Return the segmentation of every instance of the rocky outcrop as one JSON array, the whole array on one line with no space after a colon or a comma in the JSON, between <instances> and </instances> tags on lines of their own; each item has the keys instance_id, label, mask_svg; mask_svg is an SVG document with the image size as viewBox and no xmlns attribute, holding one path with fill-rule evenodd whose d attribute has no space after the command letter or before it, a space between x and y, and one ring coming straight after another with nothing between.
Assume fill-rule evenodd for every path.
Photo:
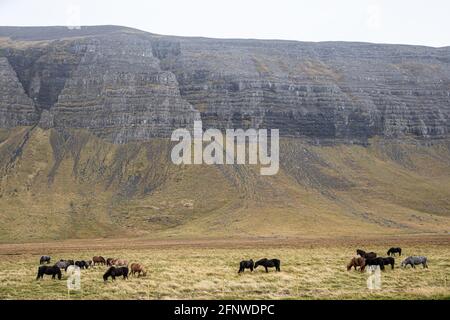
<instances>
[{"instance_id":1,"label":"rocky outcrop","mask_svg":"<svg viewBox=\"0 0 450 320\"><path fill-rule=\"evenodd\" d=\"M413 46L331 42L327 43L310 43L287 41L227 40L159 36L127 28L102 26L70 30L62 28L0 28L0 36L12 38L1 43L1 54L6 57L16 73L27 95L32 98L37 114L47 110L42 126L60 128L85 128L99 136L118 143L167 136L174 128L191 126L193 119L202 118L205 127L226 128L279 128L282 136L301 137L316 140L363 142L373 136L396 137L406 135L424 138L446 137L450 131L450 48L432 48ZM1 118L13 117L9 113Z\"/></svg>"},{"instance_id":2,"label":"rocky outcrop","mask_svg":"<svg viewBox=\"0 0 450 320\"><path fill-rule=\"evenodd\" d=\"M77 49L83 52L83 57L60 94L57 102L52 109L54 116L54 126L62 128L87 128L99 136L107 138L117 143L121 143L133 140L145 140L152 137L169 136L174 128L192 126L194 120L199 118L199 113L186 101L181 97L176 77L172 72L160 70L159 60L153 56L151 42L147 39L132 35L120 35L111 39L102 37L80 41L76 43Z\"/></svg>"},{"instance_id":3,"label":"rocky outcrop","mask_svg":"<svg viewBox=\"0 0 450 320\"><path fill-rule=\"evenodd\" d=\"M19 126L29 126L35 124L38 120L39 115L38 114L34 107L33 102L25 93L22 86L17 77L16 74L6 58L0 56L0 128L9 128Z\"/></svg>"}]
</instances>

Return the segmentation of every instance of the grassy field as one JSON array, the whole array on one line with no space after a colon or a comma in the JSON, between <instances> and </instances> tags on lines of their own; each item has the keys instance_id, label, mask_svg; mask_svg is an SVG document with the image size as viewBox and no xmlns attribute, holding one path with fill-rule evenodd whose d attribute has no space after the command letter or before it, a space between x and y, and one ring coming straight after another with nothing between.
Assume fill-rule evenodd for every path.
<instances>
[{"instance_id":1,"label":"grassy field","mask_svg":"<svg viewBox=\"0 0 450 320\"><path fill-rule=\"evenodd\" d=\"M370 247L364 242L323 240L319 241L281 242L271 245L272 241L246 242L206 242L181 244L171 243L151 243L134 246L123 241L118 250L107 250L108 242L103 249L85 242L85 251L81 242L74 248L53 244L48 253L55 259L87 259L100 254L105 257L119 257L144 264L148 271L148 276L104 283L102 277L107 267L97 267L82 271L82 292L74 292L68 296L64 272L62 281L52 280L49 275L39 282L35 280L39 257L36 251L40 246L21 245L22 251L15 247L0 247L0 299L7 299L450 299L450 247L448 237L436 239L418 239L397 241L403 248L405 257L409 255L426 255L429 259L429 268L403 269L399 267L401 259L396 258L396 269L387 268L382 274L382 290L368 290L366 284L368 274L355 271L346 272L346 265L360 243L366 250L373 250L383 255L392 241L379 242ZM281 273L272 271L267 274L262 269L238 275L238 262L243 259L258 259L264 257L281 259Z\"/></svg>"}]
</instances>

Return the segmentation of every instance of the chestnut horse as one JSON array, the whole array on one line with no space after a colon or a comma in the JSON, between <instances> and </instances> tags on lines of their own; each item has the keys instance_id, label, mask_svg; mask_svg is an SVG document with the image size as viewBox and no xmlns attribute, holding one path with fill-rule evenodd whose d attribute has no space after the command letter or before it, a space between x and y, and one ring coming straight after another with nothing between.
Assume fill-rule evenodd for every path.
<instances>
[{"instance_id":1,"label":"chestnut horse","mask_svg":"<svg viewBox=\"0 0 450 320\"><path fill-rule=\"evenodd\" d=\"M148 275L145 269L141 264L137 263L132 263L130 267L130 271L132 276L133 276L137 273L138 273L138 277L140 277L142 272L143 277L144 276Z\"/></svg>"},{"instance_id":2,"label":"chestnut horse","mask_svg":"<svg viewBox=\"0 0 450 320\"><path fill-rule=\"evenodd\" d=\"M98 264L102 265L106 264L106 260L101 256L94 256L92 259L93 264L94 266Z\"/></svg>"},{"instance_id":3,"label":"chestnut horse","mask_svg":"<svg viewBox=\"0 0 450 320\"><path fill-rule=\"evenodd\" d=\"M353 257L350 262L347 266L347 271L350 271L353 266L356 271L358 266L359 268L360 266L360 270L362 273L365 269L365 267L366 263L365 258L361 257Z\"/></svg>"}]
</instances>

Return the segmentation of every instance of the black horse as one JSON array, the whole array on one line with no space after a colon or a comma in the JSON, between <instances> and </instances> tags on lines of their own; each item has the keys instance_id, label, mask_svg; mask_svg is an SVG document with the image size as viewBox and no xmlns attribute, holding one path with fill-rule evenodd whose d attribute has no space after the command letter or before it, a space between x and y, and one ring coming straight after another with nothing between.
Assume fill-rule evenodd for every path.
<instances>
[{"instance_id":1,"label":"black horse","mask_svg":"<svg viewBox=\"0 0 450 320\"><path fill-rule=\"evenodd\" d=\"M248 260L249 261L244 260L240 262L240 267L238 273L244 272L245 270L246 269L250 269L251 271L252 272L254 268L254 263L252 259Z\"/></svg>"},{"instance_id":2,"label":"black horse","mask_svg":"<svg viewBox=\"0 0 450 320\"><path fill-rule=\"evenodd\" d=\"M52 279L55 279L55 276L58 276L58 278L60 281L62 276L60 268L56 266L47 266L43 265L45 266L40 266L38 269L38 273L36 279L37 281L39 278L43 279L44 274L47 275L52 275Z\"/></svg>"},{"instance_id":3,"label":"black horse","mask_svg":"<svg viewBox=\"0 0 450 320\"><path fill-rule=\"evenodd\" d=\"M380 269L385 271L384 262L383 258L379 257L376 258L368 259L366 257L366 266L372 266L376 265L380 266Z\"/></svg>"},{"instance_id":4,"label":"black horse","mask_svg":"<svg viewBox=\"0 0 450 320\"><path fill-rule=\"evenodd\" d=\"M41 255L40 262L41 266L44 262L48 264L49 262L50 264L51 258L52 257L46 255L42 256Z\"/></svg>"},{"instance_id":5,"label":"black horse","mask_svg":"<svg viewBox=\"0 0 450 320\"><path fill-rule=\"evenodd\" d=\"M391 265L391 268L394 269L395 261L396 260L392 257L388 257L384 258L381 259L383 259L383 263L385 266L390 265Z\"/></svg>"},{"instance_id":6,"label":"black horse","mask_svg":"<svg viewBox=\"0 0 450 320\"><path fill-rule=\"evenodd\" d=\"M399 247L392 247L387 251L387 255L390 256L391 256L391 253L394 257L396 252L397 253L398 253L400 257L401 255L402 249Z\"/></svg>"},{"instance_id":7,"label":"black horse","mask_svg":"<svg viewBox=\"0 0 450 320\"><path fill-rule=\"evenodd\" d=\"M255 270L260 265L264 267L267 274L269 268L275 267L278 272L280 271L280 260L276 259L270 259L264 258L262 259L257 261L254 266Z\"/></svg>"},{"instance_id":8,"label":"black horse","mask_svg":"<svg viewBox=\"0 0 450 320\"><path fill-rule=\"evenodd\" d=\"M110 276L112 277L112 280L115 280L116 276L123 276L123 279L128 279L128 275L129 271L128 267L115 267L113 266L109 268L103 276L104 281L107 281Z\"/></svg>"},{"instance_id":9,"label":"black horse","mask_svg":"<svg viewBox=\"0 0 450 320\"><path fill-rule=\"evenodd\" d=\"M358 249L356 251L357 255L359 255L364 258L367 259L373 259L377 257L377 254L374 252L370 252L366 253L364 250Z\"/></svg>"},{"instance_id":10,"label":"black horse","mask_svg":"<svg viewBox=\"0 0 450 320\"><path fill-rule=\"evenodd\" d=\"M79 267L81 269L87 269L89 268L89 264L86 261L82 260L80 261L75 261L75 265Z\"/></svg>"}]
</instances>

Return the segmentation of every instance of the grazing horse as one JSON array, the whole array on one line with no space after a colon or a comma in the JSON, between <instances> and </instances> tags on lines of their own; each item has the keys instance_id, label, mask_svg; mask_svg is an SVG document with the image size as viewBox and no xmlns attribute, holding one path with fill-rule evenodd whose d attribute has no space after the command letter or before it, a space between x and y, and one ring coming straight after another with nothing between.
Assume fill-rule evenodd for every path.
<instances>
[{"instance_id":1,"label":"grazing horse","mask_svg":"<svg viewBox=\"0 0 450 320\"><path fill-rule=\"evenodd\" d=\"M250 269L251 273L253 271L254 267L254 263L252 259L251 259L247 261L245 260L241 261L238 273L244 272L246 268L247 269Z\"/></svg>"},{"instance_id":2,"label":"grazing horse","mask_svg":"<svg viewBox=\"0 0 450 320\"><path fill-rule=\"evenodd\" d=\"M137 274L138 272L138 277L140 277L142 272L143 277L144 276L148 275L145 269L141 264L137 263L132 263L130 267L131 271L131 275L134 276L136 272Z\"/></svg>"},{"instance_id":3,"label":"grazing horse","mask_svg":"<svg viewBox=\"0 0 450 320\"><path fill-rule=\"evenodd\" d=\"M113 264L117 259L113 258L107 258L106 261L106 265L108 266L112 266Z\"/></svg>"},{"instance_id":4,"label":"grazing horse","mask_svg":"<svg viewBox=\"0 0 450 320\"><path fill-rule=\"evenodd\" d=\"M106 264L106 260L101 256L95 256L92 258L93 264L94 266L98 264L102 265Z\"/></svg>"},{"instance_id":5,"label":"grazing horse","mask_svg":"<svg viewBox=\"0 0 450 320\"><path fill-rule=\"evenodd\" d=\"M58 276L58 278L60 281L62 276L60 268L55 265L56 266L49 266L43 265L38 268L38 272L37 275L36 280L41 279L43 279L44 274L47 275L52 275L52 279L55 279L55 276Z\"/></svg>"},{"instance_id":6,"label":"grazing horse","mask_svg":"<svg viewBox=\"0 0 450 320\"><path fill-rule=\"evenodd\" d=\"M427 259L427 257L423 256L411 256L407 258L401 263L401 266L406 268L409 263L414 269L415 267L415 265L423 264L423 268L428 268Z\"/></svg>"},{"instance_id":7,"label":"grazing horse","mask_svg":"<svg viewBox=\"0 0 450 320\"><path fill-rule=\"evenodd\" d=\"M257 261L254 266L255 270L260 265L264 267L267 274L269 268L275 267L278 272L280 271L280 260L276 259L270 259L264 258L262 259Z\"/></svg>"},{"instance_id":8,"label":"grazing horse","mask_svg":"<svg viewBox=\"0 0 450 320\"><path fill-rule=\"evenodd\" d=\"M359 268L360 266L360 271L363 272L365 268L366 262L365 263L365 258L361 257L353 257L350 262L347 266L347 271L350 271L353 266L356 271L358 266Z\"/></svg>"},{"instance_id":9,"label":"grazing horse","mask_svg":"<svg viewBox=\"0 0 450 320\"><path fill-rule=\"evenodd\" d=\"M44 262L48 264L49 262L50 264L51 258L51 257L47 255L43 255L45 256L41 256L40 260L40 264L41 266Z\"/></svg>"},{"instance_id":10,"label":"grazing horse","mask_svg":"<svg viewBox=\"0 0 450 320\"><path fill-rule=\"evenodd\" d=\"M373 259L377 257L377 254L374 252L370 252L366 253L365 251L358 249L356 251L357 255L358 255L366 259Z\"/></svg>"},{"instance_id":11,"label":"grazing horse","mask_svg":"<svg viewBox=\"0 0 450 320\"><path fill-rule=\"evenodd\" d=\"M111 275L113 281L114 279L115 281L116 276L123 276L123 279L128 279L128 275L129 271L128 267L115 267L113 266L109 268L103 276L104 281L106 282Z\"/></svg>"},{"instance_id":12,"label":"grazing horse","mask_svg":"<svg viewBox=\"0 0 450 320\"><path fill-rule=\"evenodd\" d=\"M385 266L390 265L391 265L391 268L394 269L395 261L396 260L392 257L388 257L384 258L381 259L383 259L383 263Z\"/></svg>"},{"instance_id":13,"label":"grazing horse","mask_svg":"<svg viewBox=\"0 0 450 320\"><path fill-rule=\"evenodd\" d=\"M380 269L385 271L384 262L383 258L379 257L376 258L371 258L373 259L367 258L366 259L366 266L371 266L376 265L380 266Z\"/></svg>"},{"instance_id":14,"label":"grazing horse","mask_svg":"<svg viewBox=\"0 0 450 320\"><path fill-rule=\"evenodd\" d=\"M61 269L65 269L63 270L67 271L67 269L70 265L74 265L74 264L73 260L62 260L62 259L56 263L55 266Z\"/></svg>"},{"instance_id":15,"label":"grazing horse","mask_svg":"<svg viewBox=\"0 0 450 320\"><path fill-rule=\"evenodd\" d=\"M86 261L82 260L80 261L76 261L75 264L77 266L81 269L87 269L89 268L89 264Z\"/></svg>"},{"instance_id":16,"label":"grazing horse","mask_svg":"<svg viewBox=\"0 0 450 320\"><path fill-rule=\"evenodd\" d=\"M112 261L111 262L113 266L128 266L128 261L123 259L116 259Z\"/></svg>"},{"instance_id":17,"label":"grazing horse","mask_svg":"<svg viewBox=\"0 0 450 320\"><path fill-rule=\"evenodd\" d=\"M387 255L390 256L391 256L391 253L394 257L396 252L397 253L398 253L400 257L401 255L402 249L399 247L392 247L387 251Z\"/></svg>"}]
</instances>

